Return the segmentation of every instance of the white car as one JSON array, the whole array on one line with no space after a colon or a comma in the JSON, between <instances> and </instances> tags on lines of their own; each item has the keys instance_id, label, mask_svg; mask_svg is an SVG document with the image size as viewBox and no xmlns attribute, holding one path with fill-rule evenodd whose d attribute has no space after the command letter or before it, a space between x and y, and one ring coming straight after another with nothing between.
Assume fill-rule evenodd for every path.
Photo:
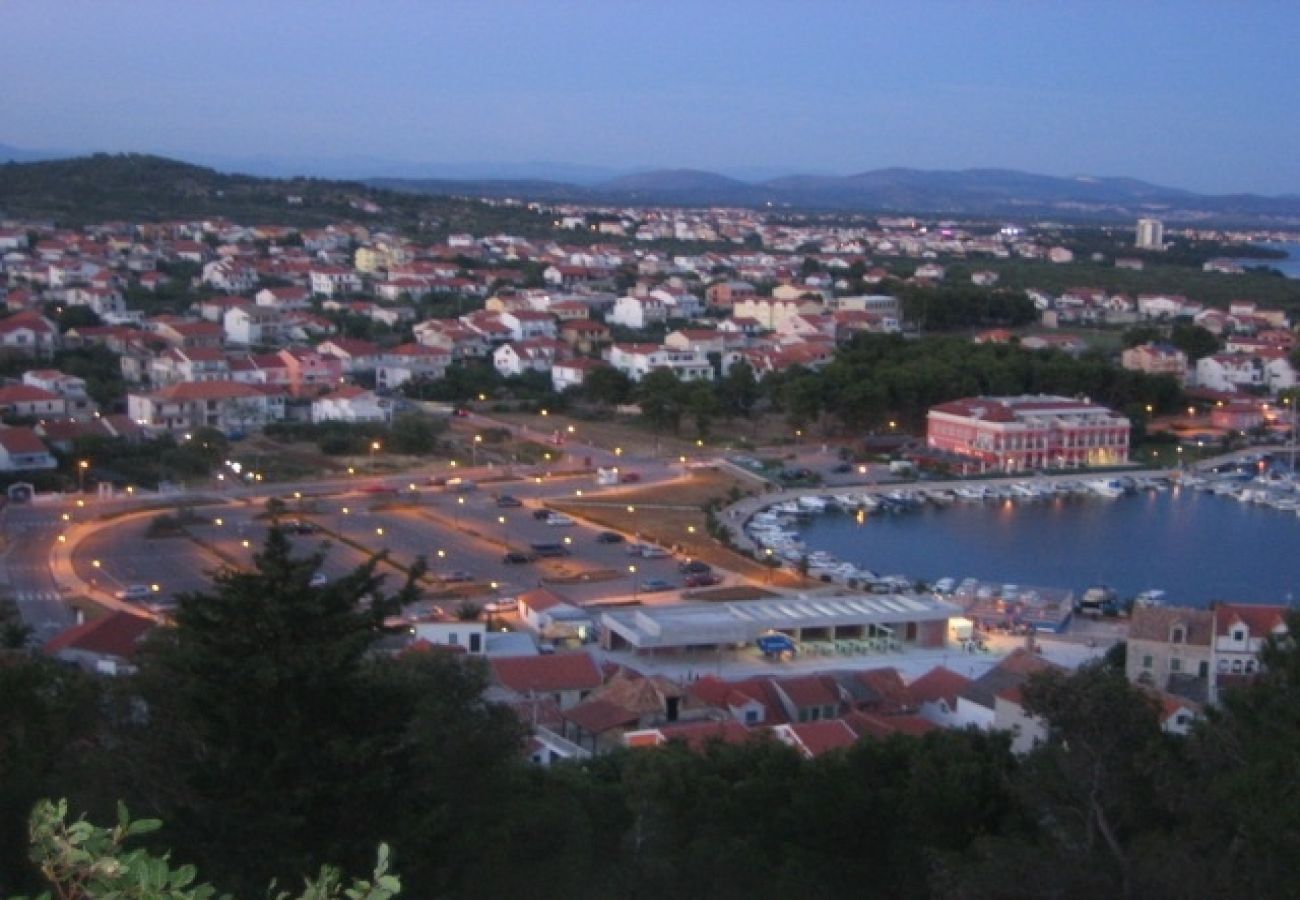
<instances>
[{"instance_id":1,"label":"white car","mask_svg":"<svg viewBox=\"0 0 1300 900\"><path fill-rule=\"evenodd\" d=\"M643 545L641 549L640 553L643 558L666 558L671 555L668 551L655 545Z\"/></svg>"},{"instance_id":2,"label":"white car","mask_svg":"<svg viewBox=\"0 0 1300 900\"><path fill-rule=\"evenodd\" d=\"M323 572L316 572L311 578L309 582L309 587L318 588L326 586L328 583L328 578Z\"/></svg>"},{"instance_id":3,"label":"white car","mask_svg":"<svg viewBox=\"0 0 1300 900\"><path fill-rule=\"evenodd\" d=\"M147 599L152 596L153 591L149 585L136 584L127 586L122 589L115 592L114 597L119 600L128 601L141 601Z\"/></svg>"},{"instance_id":4,"label":"white car","mask_svg":"<svg viewBox=\"0 0 1300 900\"><path fill-rule=\"evenodd\" d=\"M546 525L557 526L576 526L576 521L572 518L563 514L553 513L545 520Z\"/></svg>"}]
</instances>

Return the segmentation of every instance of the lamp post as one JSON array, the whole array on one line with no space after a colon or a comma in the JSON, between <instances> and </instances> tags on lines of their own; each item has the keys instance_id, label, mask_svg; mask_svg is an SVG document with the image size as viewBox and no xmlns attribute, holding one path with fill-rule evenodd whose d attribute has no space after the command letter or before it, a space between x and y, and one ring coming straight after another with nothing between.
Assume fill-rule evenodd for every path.
<instances>
[{"instance_id":1,"label":"lamp post","mask_svg":"<svg viewBox=\"0 0 1300 900\"><path fill-rule=\"evenodd\" d=\"M463 497L457 497L457 502L453 507L454 525L457 530L459 530L459 516L461 507L463 507L465 501Z\"/></svg>"},{"instance_id":2,"label":"lamp post","mask_svg":"<svg viewBox=\"0 0 1300 900\"><path fill-rule=\"evenodd\" d=\"M381 449L381 444L378 440L370 442L370 469L372 473L375 471L375 453Z\"/></svg>"},{"instance_id":3,"label":"lamp post","mask_svg":"<svg viewBox=\"0 0 1300 900\"><path fill-rule=\"evenodd\" d=\"M634 602L638 602L639 582L637 575L637 566L634 564L628 564L628 571L632 580L633 592L633 598Z\"/></svg>"},{"instance_id":4,"label":"lamp post","mask_svg":"<svg viewBox=\"0 0 1300 900\"><path fill-rule=\"evenodd\" d=\"M477 459L477 454L479 446L482 442L482 434L475 434L472 445L472 466L476 468L478 464Z\"/></svg>"},{"instance_id":5,"label":"lamp post","mask_svg":"<svg viewBox=\"0 0 1300 900\"><path fill-rule=\"evenodd\" d=\"M78 462L78 493L84 493L84 480L86 472L90 465L89 461L83 459Z\"/></svg>"},{"instance_id":6,"label":"lamp post","mask_svg":"<svg viewBox=\"0 0 1300 900\"><path fill-rule=\"evenodd\" d=\"M498 515L498 522L501 526L502 530L502 540L506 553L510 551L509 539L508 520L505 515Z\"/></svg>"}]
</instances>

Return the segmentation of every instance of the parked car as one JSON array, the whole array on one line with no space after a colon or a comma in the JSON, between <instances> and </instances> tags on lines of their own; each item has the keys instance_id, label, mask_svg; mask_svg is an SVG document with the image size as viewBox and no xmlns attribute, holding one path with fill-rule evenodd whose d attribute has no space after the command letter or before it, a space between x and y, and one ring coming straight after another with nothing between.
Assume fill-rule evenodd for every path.
<instances>
[{"instance_id":1,"label":"parked car","mask_svg":"<svg viewBox=\"0 0 1300 900\"><path fill-rule=\"evenodd\" d=\"M473 491L477 489L477 485L472 480L458 477L447 479L446 484L446 490L455 493L463 493Z\"/></svg>"},{"instance_id":2,"label":"parked car","mask_svg":"<svg viewBox=\"0 0 1300 900\"><path fill-rule=\"evenodd\" d=\"M453 409L452 416L460 418L464 418L470 416L470 411L464 407L457 407Z\"/></svg>"},{"instance_id":3,"label":"parked car","mask_svg":"<svg viewBox=\"0 0 1300 900\"><path fill-rule=\"evenodd\" d=\"M542 508L533 511L532 515L535 520L546 520L550 518L552 514L552 511L548 509Z\"/></svg>"},{"instance_id":4,"label":"parked car","mask_svg":"<svg viewBox=\"0 0 1300 900\"><path fill-rule=\"evenodd\" d=\"M630 471L620 473L620 479L621 483L638 483L641 479L641 475L637 472Z\"/></svg>"},{"instance_id":5,"label":"parked car","mask_svg":"<svg viewBox=\"0 0 1300 900\"><path fill-rule=\"evenodd\" d=\"M596 542L604 544L616 544L621 543L625 540L623 536L617 532L609 531L602 531L596 535Z\"/></svg>"},{"instance_id":6,"label":"parked car","mask_svg":"<svg viewBox=\"0 0 1300 900\"><path fill-rule=\"evenodd\" d=\"M119 600L131 602L137 602L150 598L154 592L149 585L134 584L125 587L115 592L114 597Z\"/></svg>"},{"instance_id":7,"label":"parked car","mask_svg":"<svg viewBox=\"0 0 1300 900\"><path fill-rule=\"evenodd\" d=\"M705 574L709 573L713 570L710 565L699 560L688 560L678 564L678 572L685 574Z\"/></svg>"},{"instance_id":8,"label":"parked car","mask_svg":"<svg viewBox=\"0 0 1300 900\"><path fill-rule=\"evenodd\" d=\"M484 604L483 610L490 614L497 614L516 611L518 608L518 599L513 598L504 598Z\"/></svg>"},{"instance_id":9,"label":"parked car","mask_svg":"<svg viewBox=\"0 0 1300 900\"><path fill-rule=\"evenodd\" d=\"M545 518L545 524L553 526L574 526L578 523L572 518L562 514L554 513Z\"/></svg>"},{"instance_id":10,"label":"parked car","mask_svg":"<svg viewBox=\"0 0 1300 900\"><path fill-rule=\"evenodd\" d=\"M639 543L629 543L626 548L626 553L631 556L642 556L647 545Z\"/></svg>"},{"instance_id":11,"label":"parked car","mask_svg":"<svg viewBox=\"0 0 1300 900\"><path fill-rule=\"evenodd\" d=\"M832 472L838 474L846 474L852 472L853 469L852 465L847 462L843 462L836 465L832 468Z\"/></svg>"},{"instance_id":12,"label":"parked car","mask_svg":"<svg viewBox=\"0 0 1300 900\"><path fill-rule=\"evenodd\" d=\"M435 576L438 580L444 583L462 583L474 581L474 576L470 573L463 570L452 570L447 572L441 573Z\"/></svg>"},{"instance_id":13,"label":"parked car","mask_svg":"<svg viewBox=\"0 0 1300 900\"><path fill-rule=\"evenodd\" d=\"M429 478L428 482L431 486L442 487L447 484L447 478L444 476L434 476Z\"/></svg>"},{"instance_id":14,"label":"parked car","mask_svg":"<svg viewBox=\"0 0 1300 900\"><path fill-rule=\"evenodd\" d=\"M688 576L684 581L685 586L693 588L698 587L705 587L720 584L723 580L719 575L709 572L707 573L698 573Z\"/></svg>"},{"instance_id":15,"label":"parked car","mask_svg":"<svg viewBox=\"0 0 1300 900\"><path fill-rule=\"evenodd\" d=\"M396 488L380 484L366 485L361 489L363 493L374 495L390 495L398 493Z\"/></svg>"},{"instance_id":16,"label":"parked car","mask_svg":"<svg viewBox=\"0 0 1300 900\"><path fill-rule=\"evenodd\" d=\"M644 558L666 558L671 555L668 551L658 546L646 544L642 546L640 555Z\"/></svg>"},{"instance_id":17,"label":"parked car","mask_svg":"<svg viewBox=\"0 0 1300 900\"><path fill-rule=\"evenodd\" d=\"M506 564L524 564L531 563L536 558L532 555L527 553L516 551L509 551L502 557L502 562Z\"/></svg>"},{"instance_id":18,"label":"parked car","mask_svg":"<svg viewBox=\"0 0 1300 900\"><path fill-rule=\"evenodd\" d=\"M502 495L495 500L496 506L500 508L516 508L522 506L522 502L518 499L509 495Z\"/></svg>"},{"instance_id":19,"label":"parked car","mask_svg":"<svg viewBox=\"0 0 1300 900\"><path fill-rule=\"evenodd\" d=\"M567 546L561 543L533 543L531 546L533 552L537 557L546 558L562 557L570 555L571 552Z\"/></svg>"},{"instance_id":20,"label":"parked car","mask_svg":"<svg viewBox=\"0 0 1300 900\"><path fill-rule=\"evenodd\" d=\"M640 591L646 593L650 593L666 591L675 589L674 585L666 580L657 578L648 579L641 583L640 587Z\"/></svg>"}]
</instances>

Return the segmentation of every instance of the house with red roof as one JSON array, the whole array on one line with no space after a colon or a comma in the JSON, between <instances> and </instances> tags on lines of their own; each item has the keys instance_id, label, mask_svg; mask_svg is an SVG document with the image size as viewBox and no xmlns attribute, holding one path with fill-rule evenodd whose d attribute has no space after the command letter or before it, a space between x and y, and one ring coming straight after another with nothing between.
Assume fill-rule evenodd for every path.
<instances>
[{"instance_id":1,"label":"house with red roof","mask_svg":"<svg viewBox=\"0 0 1300 900\"><path fill-rule=\"evenodd\" d=\"M48 470L56 468L57 462L43 441L31 428L21 427L0 427L0 472L16 472Z\"/></svg>"},{"instance_id":2,"label":"house with red roof","mask_svg":"<svg viewBox=\"0 0 1300 900\"><path fill-rule=\"evenodd\" d=\"M971 679L943 666L936 666L908 685L909 693L917 707L918 715L935 724L944 727L957 727L957 699L972 683Z\"/></svg>"},{"instance_id":3,"label":"house with red roof","mask_svg":"<svg viewBox=\"0 0 1300 900\"><path fill-rule=\"evenodd\" d=\"M436 380L443 378L452 359L452 354L447 350L418 343L406 343L384 351L376 367L376 384L382 388L395 388L409 381Z\"/></svg>"},{"instance_id":4,"label":"house with red roof","mask_svg":"<svg viewBox=\"0 0 1300 900\"><path fill-rule=\"evenodd\" d=\"M1288 634L1287 607L1273 605L1228 604L1223 602L1214 608L1213 635L1211 650L1210 695L1212 702L1217 702L1225 689L1249 682L1260 670L1259 655L1271 638L1282 638Z\"/></svg>"},{"instance_id":5,"label":"house with red roof","mask_svg":"<svg viewBox=\"0 0 1300 900\"><path fill-rule=\"evenodd\" d=\"M249 384L233 381L210 381L206 382L180 382L152 392L129 392L127 397L128 415L143 426L159 430L182 431L202 427L213 427L227 433L244 432L284 418L286 391L273 385Z\"/></svg>"},{"instance_id":6,"label":"house with red roof","mask_svg":"<svg viewBox=\"0 0 1300 900\"><path fill-rule=\"evenodd\" d=\"M132 612L119 610L62 631L44 644L43 650L47 655L101 674L124 674L133 670L135 657L141 643L158 624L152 619Z\"/></svg>"},{"instance_id":7,"label":"house with red roof","mask_svg":"<svg viewBox=\"0 0 1300 900\"><path fill-rule=\"evenodd\" d=\"M779 741L793 748L806 759L812 759L835 750L842 750L851 746L858 740L858 736L846 721L839 719L820 721L809 721L790 724L778 725L772 728L772 733Z\"/></svg>"},{"instance_id":8,"label":"house with red roof","mask_svg":"<svg viewBox=\"0 0 1300 900\"><path fill-rule=\"evenodd\" d=\"M634 749L661 747L674 741L683 743L697 752L705 749L714 742L737 745L746 743L755 734L745 725L729 720L704 720L666 724L650 728L628 731L623 734L623 746Z\"/></svg>"},{"instance_id":9,"label":"house with red roof","mask_svg":"<svg viewBox=\"0 0 1300 900\"><path fill-rule=\"evenodd\" d=\"M374 370L379 363L382 354L377 344L366 340L346 338L332 338L318 344L316 348L318 353L335 357L341 360L344 372L350 374Z\"/></svg>"},{"instance_id":10,"label":"house with red roof","mask_svg":"<svg viewBox=\"0 0 1300 900\"><path fill-rule=\"evenodd\" d=\"M846 697L832 675L806 675L785 677L771 680L784 712L792 723L814 722L824 719L838 718L847 708Z\"/></svg>"},{"instance_id":11,"label":"house with red roof","mask_svg":"<svg viewBox=\"0 0 1300 900\"><path fill-rule=\"evenodd\" d=\"M64 418L67 413L67 404L63 397L52 391L26 384L0 385L0 416L6 419L21 418Z\"/></svg>"},{"instance_id":12,"label":"house with red roof","mask_svg":"<svg viewBox=\"0 0 1300 900\"><path fill-rule=\"evenodd\" d=\"M58 329L53 321L32 310L26 310L14 314L0 321L0 350L24 356L42 359L49 359L59 347L60 343Z\"/></svg>"},{"instance_id":13,"label":"house with red roof","mask_svg":"<svg viewBox=\"0 0 1300 900\"><path fill-rule=\"evenodd\" d=\"M594 658L585 652L530 656L490 657L489 662L494 688L495 699L518 700L540 697L552 698L562 712L575 706L604 684L604 674Z\"/></svg>"}]
</instances>

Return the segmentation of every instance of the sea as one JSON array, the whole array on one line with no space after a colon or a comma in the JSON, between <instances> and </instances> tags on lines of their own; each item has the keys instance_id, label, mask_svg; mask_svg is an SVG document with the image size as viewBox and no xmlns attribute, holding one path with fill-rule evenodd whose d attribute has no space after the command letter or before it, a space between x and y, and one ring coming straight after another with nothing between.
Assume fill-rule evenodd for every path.
<instances>
[{"instance_id":1,"label":"sea","mask_svg":"<svg viewBox=\"0 0 1300 900\"><path fill-rule=\"evenodd\" d=\"M931 582L943 577L1072 590L1078 596L1090 586L1107 584L1124 599L1150 589L1165 590L1166 603L1202 607L1216 600L1249 603L1290 603L1300 599L1300 518L1298 514L1180 487L1162 491L1145 491L1112 499L1093 496L1065 496L1043 501L960 503L896 514L868 513L860 523L850 514L828 513L800 524L799 530L809 550L822 550L881 575L902 575Z\"/></svg>"},{"instance_id":2,"label":"sea","mask_svg":"<svg viewBox=\"0 0 1300 900\"><path fill-rule=\"evenodd\" d=\"M1286 277L1295 279L1300 278L1300 244L1288 242L1269 242L1258 245L1271 249L1279 250L1288 253L1287 259L1277 259L1239 258L1232 260L1244 267L1250 267L1265 266L1276 269L1283 273Z\"/></svg>"}]
</instances>

